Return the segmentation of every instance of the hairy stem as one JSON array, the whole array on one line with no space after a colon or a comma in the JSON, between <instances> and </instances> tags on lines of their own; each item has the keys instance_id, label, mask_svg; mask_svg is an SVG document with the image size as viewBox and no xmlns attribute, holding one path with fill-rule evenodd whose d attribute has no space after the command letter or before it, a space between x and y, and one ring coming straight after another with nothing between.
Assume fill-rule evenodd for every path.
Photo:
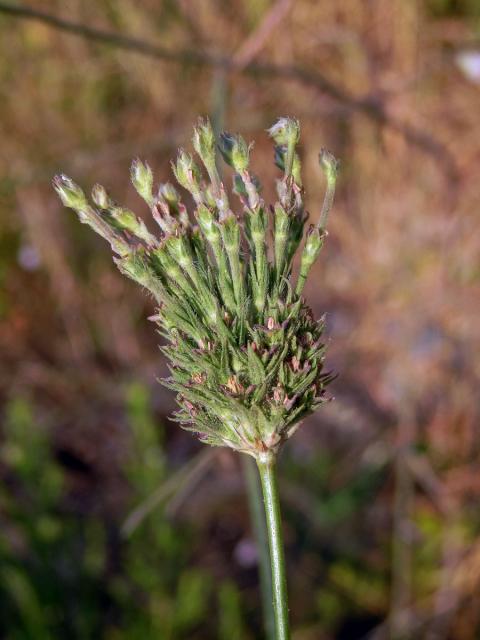
<instances>
[{"instance_id":1,"label":"hairy stem","mask_svg":"<svg viewBox=\"0 0 480 640\"><path fill-rule=\"evenodd\" d=\"M275 470L275 457L271 455L257 459L257 463L262 486L269 542L273 592L273 603L276 631L276 640L290 640L288 609L288 599L281 517L278 488Z\"/></svg>"}]
</instances>

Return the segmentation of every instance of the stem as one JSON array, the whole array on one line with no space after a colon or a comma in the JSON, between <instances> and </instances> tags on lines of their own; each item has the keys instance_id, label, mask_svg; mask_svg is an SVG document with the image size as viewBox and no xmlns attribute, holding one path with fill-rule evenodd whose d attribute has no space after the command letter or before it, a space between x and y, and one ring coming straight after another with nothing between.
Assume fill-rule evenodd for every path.
<instances>
[{"instance_id":1,"label":"stem","mask_svg":"<svg viewBox=\"0 0 480 640\"><path fill-rule=\"evenodd\" d=\"M275 471L275 457L271 455L257 459L257 463L262 486L269 542L273 592L273 603L276 628L276 640L290 640L288 613L288 600L285 565L283 540L280 507L277 481Z\"/></svg>"},{"instance_id":2,"label":"stem","mask_svg":"<svg viewBox=\"0 0 480 640\"><path fill-rule=\"evenodd\" d=\"M318 224L318 228L321 230L325 229L327 224L328 216L333 205L334 197L335 193L336 181L334 178L330 178L327 182L327 187L321 212Z\"/></svg>"},{"instance_id":3,"label":"stem","mask_svg":"<svg viewBox=\"0 0 480 640\"><path fill-rule=\"evenodd\" d=\"M287 148L285 160L285 165L284 174L287 179L292 173L296 143L293 141L289 141Z\"/></svg>"},{"instance_id":4,"label":"stem","mask_svg":"<svg viewBox=\"0 0 480 640\"><path fill-rule=\"evenodd\" d=\"M250 456L242 456L243 466L247 491L249 508L251 521L259 557L259 568L260 588L262 600L262 609L265 634L267 640L275 640L275 620L272 607L272 584L270 568L270 559L268 549L268 542L266 525L262 502L262 494L254 463Z\"/></svg>"}]
</instances>

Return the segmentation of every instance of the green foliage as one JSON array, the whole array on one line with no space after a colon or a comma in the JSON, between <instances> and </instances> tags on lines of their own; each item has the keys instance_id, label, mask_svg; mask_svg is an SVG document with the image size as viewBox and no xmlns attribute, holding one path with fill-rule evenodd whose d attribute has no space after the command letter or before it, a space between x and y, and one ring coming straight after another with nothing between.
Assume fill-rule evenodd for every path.
<instances>
[{"instance_id":1,"label":"green foliage","mask_svg":"<svg viewBox=\"0 0 480 640\"><path fill-rule=\"evenodd\" d=\"M146 640L181 640L193 637L220 637L227 637L222 630L242 617L240 601L234 593L226 594L220 589L218 606L226 599L230 604L218 619L208 613L214 597L212 577L202 568L183 568L188 564L192 546L191 532L185 527L168 521L161 508L156 509L128 540L113 542L111 527L99 513L85 513L80 517L65 509L66 485L63 472L55 460L51 449L48 424L38 424L32 403L23 396L8 401L3 415L0 460L10 485L0 487L0 506L4 523L0 532L0 601L2 610L0 634L9 640L53 640L57 638L121 640L140 637ZM132 505L149 495L172 472L167 467L162 442L164 433L154 418L148 388L135 382L126 388L125 401L132 442L124 470L133 490ZM115 571L108 570L110 553L118 553L122 559L121 567ZM236 637L243 640L239 624ZM121 548L115 551L112 546L121 544Z\"/></svg>"},{"instance_id":2,"label":"green foliage","mask_svg":"<svg viewBox=\"0 0 480 640\"><path fill-rule=\"evenodd\" d=\"M337 589L360 609L366 611L373 613L379 613L384 610L388 605L388 599L389 595L387 586L385 576L371 569L367 574L362 566L349 562L345 559L332 564L329 570L328 581L336 589Z\"/></svg>"},{"instance_id":3,"label":"green foliage","mask_svg":"<svg viewBox=\"0 0 480 640\"><path fill-rule=\"evenodd\" d=\"M208 181L191 155L182 149L172 167L178 183L191 194L196 205L193 214L199 226L193 225L177 192L169 185L161 185L154 195L152 169L137 159L132 165L131 176L135 188L150 207L161 232L157 239L134 213L116 205L101 186L95 185L92 196L97 208L91 207L81 189L66 176L57 176L53 183L64 204L74 209L80 218L111 244L118 269L150 291L159 304L157 322L168 343L163 349L170 363L171 377L163 382L177 392L180 408L175 418L207 444L228 446L256 457L274 453L293 433L302 419L325 401L325 390L333 375L323 372L325 346L322 341L324 319L316 320L300 293L323 244L327 219L332 203L338 162L324 150L319 160L328 182L325 200L318 224L310 226L300 261L300 274L295 288L292 276L292 262L302 239L307 215L304 209L299 157L295 150L301 132L298 120L282 118L268 131L276 145L276 160L285 173L277 183L279 201L270 209L262 200L258 181L249 170L251 147L240 136L222 133L219 147L224 158L234 171L234 192L240 200L241 214L234 213L216 167L215 140L209 121L200 121L194 132L193 145L207 173ZM272 255L270 260L269 227L273 230Z\"/></svg>"},{"instance_id":4,"label":"green foliage","mask_svg":"<svg viewBox=\"0 0 480 640\"><path fill-rule=\"evenodd\" d=\"M218 592L219 604L219 616L220 614L218 640L242 640L245 636L245 627L242 615L240 594L235 584L230 581L226 581L221 584Z\"/></svg>"},{"instance_id":5,"label":"green foliage","mask_svg":"<svg viewBox=\"0 0 480 640\"><path fill-rule=\"evenodd\" d=\"M126 390L126 409L133 436L133 451L127 466L127 473L129 479L140 495L145 495L154 490L165 474L165 458L162 446L163 432L161 426L156 423L152 410L148 388L138 383L132 383Z\"/></svg>"},{"instance_id":6,"label":"green foliage","mask_svg":"<svg viewBox=\"0 0 480 640\"><path fill-rule=\"evenodd\" d=\"M3 422L3 440L0 452L1 462L8 470L10 488L1 486L0 495L1 510L9 525L0 531L0 599L2 603L2 623L9 632L8 639L53 638L65 635L76 638L86 638L85 628L95 629L99 612L95 602L95 576L89 571L94 567L83 567L78 552L79 535L88 534L90 522L79 529L77 519L65 517L59 510L64 490L63 475L51 455L48 428L34 420L32 406L26 398L16 397L6 405ZM82 616L75 612L77 598L82 600Z\"/></svg>"}]
</instances>

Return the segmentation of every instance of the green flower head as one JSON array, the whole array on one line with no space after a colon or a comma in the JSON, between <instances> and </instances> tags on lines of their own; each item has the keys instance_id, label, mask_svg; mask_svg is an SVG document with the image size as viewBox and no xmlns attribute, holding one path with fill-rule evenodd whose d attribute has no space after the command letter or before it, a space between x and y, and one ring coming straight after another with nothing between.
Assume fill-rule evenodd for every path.
<instances>
[{"instance_id":1,"label":"green flower head","mask_svg":"<svg viewBox=\"0 0 480 640\"><path fill-rule=\"evenodd\" d=\"M94 187L91 206L82 190L66 176L56 176L54 186L64 204L76 210L80 218L111 243L118 269L150 292L159 306L155 319L165 340L163 351L169 361L170 375L163 383L176 392L179 408L174 418L208 444L229 447L259 458L277 451L296 430L303 419L326 401L326 388L334 376L324 370L324 318L315 319L301 292L327 235L324 226L331 205L338 164L331 154L323 151L319 160L327 179L327 194L320 220L305 229L306 219L300 160L295 150L301 132L297 119L282 118L268 130L276 145L276 162L286 172L277 182L278 202L268 207L262 199L258 180L249 171L251 146L240 137L222 133L218 146L224 159L236 171L233 193L228 193L217 174L215 152L217 146L210 123L201 120L194 131L193 144L208 173L204 175L188 152L181 150L172 170L181 188L193 195L194 204L190 212L182 202L181 195L169 182L153 189L153 174L148 164L135 160L130 174L136 190L148 204L159 227L156 235L132 212L115 204L99 184ZM300 272L296 278L292 273L293 259L299 253Z\"/></svg>"}]
</instances>

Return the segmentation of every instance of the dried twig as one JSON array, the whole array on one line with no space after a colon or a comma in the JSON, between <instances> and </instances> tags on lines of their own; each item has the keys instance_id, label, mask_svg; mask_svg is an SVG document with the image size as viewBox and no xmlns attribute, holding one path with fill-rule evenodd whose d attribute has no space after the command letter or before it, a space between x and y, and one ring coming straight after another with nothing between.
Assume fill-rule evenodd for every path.
<instances>
[{"instance_id":1,"label":"dried twig","mask_svg":"<svg viewBox=\"0 0 480 640\"><path fill-rule=\"evenodd\" d=\"M200 50L184 49L172 51L142 39L96 28L66 20L31 7L0 2L0 13L21 19L34 20L68 33L153 58L171 62L218 68L251 76L284 79L315 87L341 104L349 110L361 112L381 125L387 126L401 134L406 141L433 158L439 163L445 173L454 196L458 188L459 176L455 160L445 146L427 133L409 124L397 120L390 116L379 101L371 96L356 97L334 83L318 71L291 65L279 65L267 62L251 62L244 66L234 58Z\"/></svg>"}]
</instances>

